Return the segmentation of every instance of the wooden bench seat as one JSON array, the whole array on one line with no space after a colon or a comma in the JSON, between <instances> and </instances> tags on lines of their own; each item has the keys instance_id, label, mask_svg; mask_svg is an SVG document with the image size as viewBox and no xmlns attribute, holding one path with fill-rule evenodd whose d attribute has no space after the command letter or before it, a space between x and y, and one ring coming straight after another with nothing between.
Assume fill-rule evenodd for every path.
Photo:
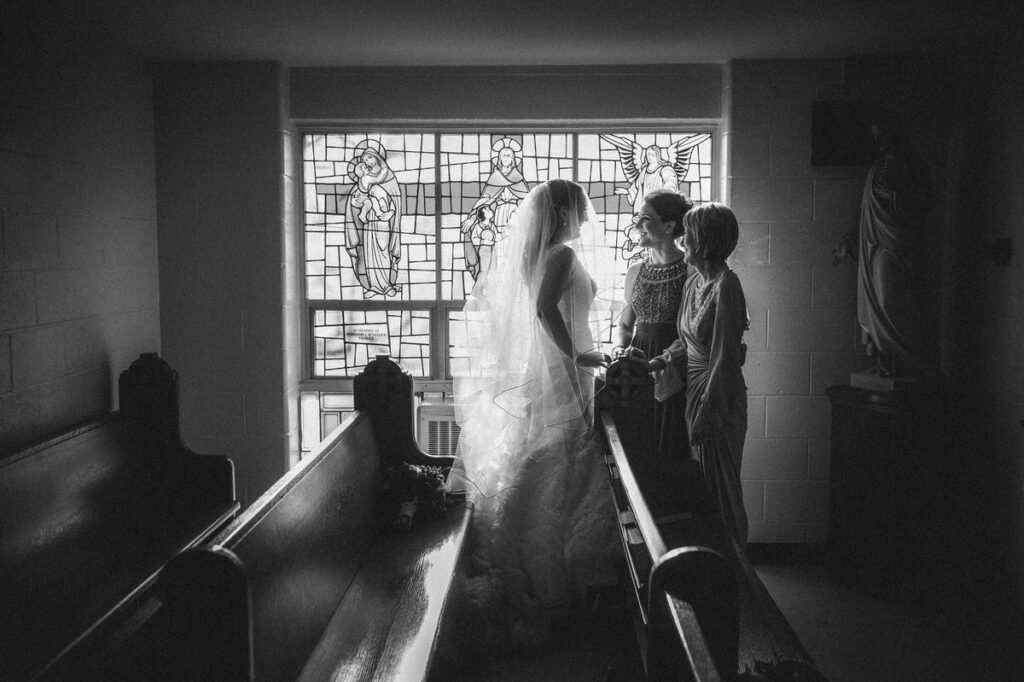
<instances>
[{"instance_id":1,"label":"wooden bench seat","mask_svg":"<svg viewBox=\"0 0 1024 682\"><path fill-rule=\"evenodd\" d=\"M412 381L397 365L382 355L355 380L355 413L333 432L316 451L297 465L210 542L184 553L166 567L158 580L159 610L125 648L114 669L137 671L147 679L290 680L419 680L428 675L446 601L472 513L465 503L457 500L441 518L416 519L410 531L387 528L384 491L386 466L402 463L450 467L453 458L434 458L420 452L412 436Z\"/></svg>"},{"instance_id":2,"label":"wooden bench seat","mask_svg":"<svg viewBox=\"0 0 1024 682\"><path fill-rule=\"evenodd\" d=\"M328 680L422 680L428 671L448 593L471 515L469 506L462 505L452 509L446 519L428 521L413 534L393 534L379 541L365 559L299 678L303 681Z\"/></svg>"},{"instance_id":3,"label":"wooden bench seat","mask_svg":"<svg viewBox=\"0 0 1024 682\"><path fill-rule=\"evenodd\" d=\"M728 680L759 665L783 662L801 667L810 677L819 676L811 659L749 562L725 529L712 508L696 463L667 464L657 461L646 419L654 414L653 388L645 369L620 360L609 367L605 388L598 397L598 428L605 438L612 498L617 510L631 589L636 603L637 634L647 674L650 679Z\"/></svg>"},{"instance_id":4,"label":"wooden bench seat","mask_svg":"<svg viewBox=\"0 0 1024 682\"><path fill-rule=\"evenodd\" d=\"M173 370L153 354L144 355L122 374L120 382L121 411L80 427L0 461L0 650L0 679L74 677L78 662L96 653L145 598L161 568L175 555L208 539L237 512L232 464L226 457L193 453L181 444L178 430L177 378Z\"/></svg>"}]
</instances>

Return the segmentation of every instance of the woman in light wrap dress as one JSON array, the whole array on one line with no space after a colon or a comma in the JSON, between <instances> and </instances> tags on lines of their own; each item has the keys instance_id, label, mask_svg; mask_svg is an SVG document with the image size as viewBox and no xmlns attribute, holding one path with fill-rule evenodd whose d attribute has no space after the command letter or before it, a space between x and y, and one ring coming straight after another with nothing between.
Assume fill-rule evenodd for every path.
<instances>
[{"instance_id":1,"label":"woman in light wrap dress","mask_svg":"<svg viewBox=\"0 0 1024 682\"><path fill-rule=\"evenodd\" d=\"M725 263L738 242L738 223L732 211L722 204L708 203L697 207L687 213L682 222L686 262L693 270L684 287L678 318L679 340L648 364L652 371L686 362L686 418L694 458L698 460L712 500L726 529L742 549L746 547L748 528L740 477L743 447L747 428L747 394L742 369L745 354L742 334L749 326L744 294L739 278Z\"/></svg>"}]
</instances>

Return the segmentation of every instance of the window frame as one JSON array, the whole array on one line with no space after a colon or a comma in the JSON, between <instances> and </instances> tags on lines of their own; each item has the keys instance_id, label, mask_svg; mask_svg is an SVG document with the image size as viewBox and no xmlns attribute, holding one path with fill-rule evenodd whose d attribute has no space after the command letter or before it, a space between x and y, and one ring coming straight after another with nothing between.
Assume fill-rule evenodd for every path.
<instances>
[{"instance_id":1,"label":"window frame","mask_svg":"<svg viewBox=\"0 0 1024 682\"><path fill-rule=\"evenodd\" d=\"M488 134L545 133L573 135L574 180L577 176L578 134L601 132L616 133L710 133L712 138L711 201L720 201L727 181L724 165L723 121L719 118L687 118L689 119L557 120L492 121L483 120L459 121L425 119L412 121L378 120L352 120L295 122L295 151L290 170L296 179L294 189L298 247L296 251L298 262L301 327L301 372L298 389L300 394L307 392L332 393L352 393L354 377L323 377L314 375L313 329L315 310L368 310L429 309L431 316L431 378L414 377L414 391L420 395L427 393L450 394L452 390L449 367L448 315L450 310L460 310L465 302L449 300L369 301L309 300L306 287L305 190L303 139L309 135L367 133L405 134ZM435 186L440 187L441 179L439 174L435 179ZM439 157L442 151L437 145L434 154Z\"/></svg>"}]
</instances>

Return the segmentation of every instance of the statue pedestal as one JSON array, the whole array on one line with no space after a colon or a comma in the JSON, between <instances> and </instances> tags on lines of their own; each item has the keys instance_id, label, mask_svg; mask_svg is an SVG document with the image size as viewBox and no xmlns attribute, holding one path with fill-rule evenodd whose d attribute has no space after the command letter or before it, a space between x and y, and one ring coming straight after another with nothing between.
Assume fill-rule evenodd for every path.
<instances>
[{"instance_id":1,"label":"statue pedestal","mask_svg":"<svg viewBox=\"0 0 1024 682\"><path fill-rule=\"evenodd\" d=\"M927 596L950 573L948 545L958 499L949 491L962 474L947 447L950 421L944 393L936 387L922 387L915 390L900 386L890 392L870 391L843 385L826 389L831 402L831 453L829 483L829 537L826 564L828 575L838 583L897 601Z\"/></svg>"},{"instance_id":2,"label":"statue pedestal","mask_svg":"<svg viewBox=\"0 0 1024 682\"><path fill-rule=\"evenodd\" d=\"M885 393L892 392L895 388L896 382L893 376L886 377L870 371L864 371L860 372L853 372L850 376L850 386L854 388Z\"/></svg>"}]
</instances>

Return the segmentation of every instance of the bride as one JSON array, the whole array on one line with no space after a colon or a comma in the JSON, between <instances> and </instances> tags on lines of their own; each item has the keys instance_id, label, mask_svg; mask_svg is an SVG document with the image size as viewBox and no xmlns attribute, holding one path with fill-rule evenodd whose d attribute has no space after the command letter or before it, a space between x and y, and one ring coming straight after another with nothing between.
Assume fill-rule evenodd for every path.
<instances>
[{"instance_id":1,"label":"bride","mask_svg":"<svg viewBox=\"0 0 1024 682\"><path fill-rule=\"evenodd\" d=\"M495 250L490 269L481 276L465 306L469 367L454 377L457 421L461 428L459 447L474 511L469 547L470 561L455 602L463 645L482 646L490 656L516 649L533 649L550 645L556 628L582 606L588 587L614 582L612 559L618 547L603 458L591 432L595 371L610 360L598 350L588 321L598 287L583 262L596 256L594 210L581 185L556 178L530 190Z\"/></svg>"}]
</instances>

